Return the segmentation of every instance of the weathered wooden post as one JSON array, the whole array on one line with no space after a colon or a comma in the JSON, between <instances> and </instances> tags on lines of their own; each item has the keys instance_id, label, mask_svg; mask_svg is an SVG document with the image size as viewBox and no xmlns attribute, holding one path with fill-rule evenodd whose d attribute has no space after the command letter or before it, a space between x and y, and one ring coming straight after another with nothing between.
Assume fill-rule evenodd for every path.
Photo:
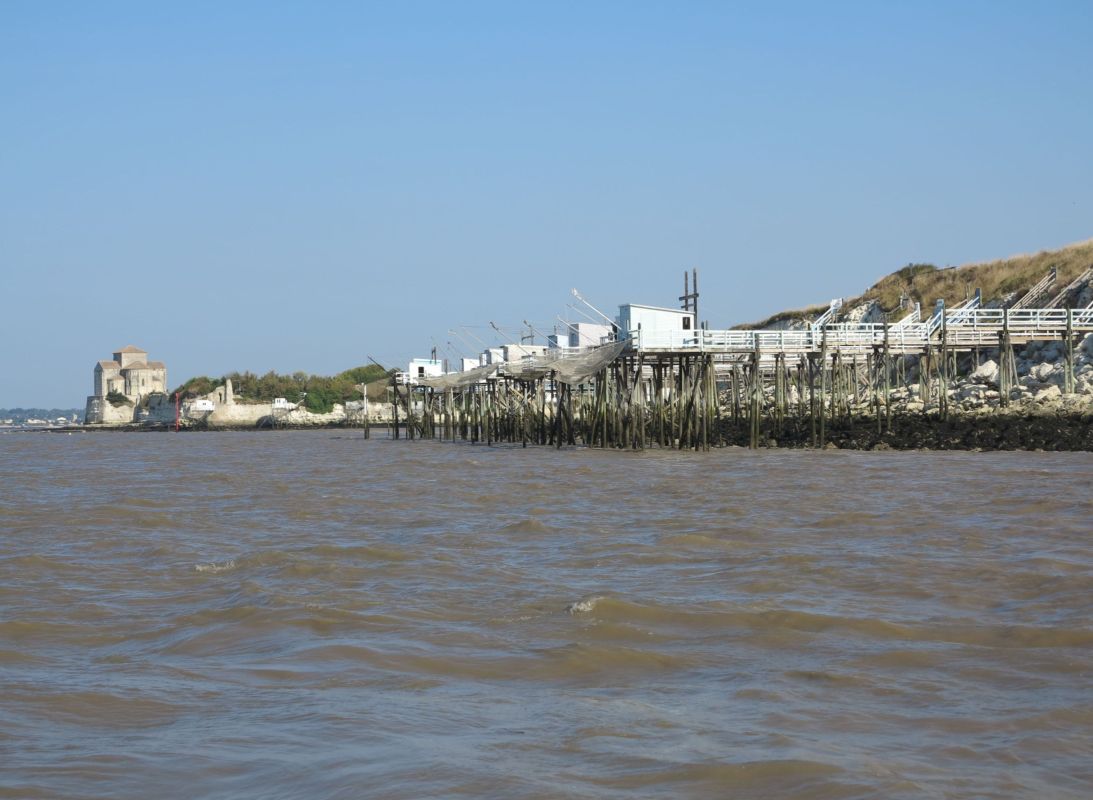
<instances>
[{"instance_id":1,"label":"weathered wooden post","mask_svg":"<svg viewBox=\"0 0 1093 800\"><path fill-rule=\"evenodd\" d=\"M816 448L818 444L817 417L818 416L816 392L816 354L809 352L808 357L809 385L809 398L811 434L811 447Z\"/></svg>"},{"instance_id":2,"label":"weathered wooden post","mask_svg":"<svg viewBox=\"0 0 1093 800\"><path fill-rule=\"evenodd\" d=\"M1064 343L1064 393L1069 394L1075 393L1075 342L1073 334L1073 308L1066 308L1066 329Z\"/></svg>"},{"instance_id":3,"label":"weathered wooden post","mask_svg":"<svg viewBox=\"0 0 1093 800\"><path fill-rule=\"evenodd\" d=\"M1012 356L1009 328L1009 309L1003 309L1003 327L999 335L999 366L998 377L1000 394L999 399L1000 407L1008 407L1010 400L1010 376L1009 361Z\"/></svg>"},{"instance_id":4,"label":"weathered wooden post","mask_svg":"<svg viewBox=\"0 0 1093 800\"><path fill-rule=\"evenodd\" d=\"M822 449L826 444L826 405L825 405L827 389L826 373L827 349L827 333L825 327L822 334L820 360L820 384L819 411L820 417L819 424L820 428L819 433L819 445Z\"/></svg>"},{"instance_id":5,"label":"weathered wooden post","mask_svg":"<svg viewBox=\"0 0 1093 800\"><path fill-rule=\"evenodd\" d=\"M919 361L919 378L920 398L923 404L923 412L924 414L931 397L932 392L932 388L930 375L932 367L932 346L927 342L924 352Z\"/></svg>"},{"instance_id":6,"label":"weathered wooden post","mask_svg":"<svg viewBox=\"0 0 1093 800\"><path fill-rule=\"evenodd\" d=\"M393 422L393 440L399 440L399 425L398 402L398 385L396 375L392 373L391 382L392 400Z\"/></svg>"},{"instance_id":7,"label":"weathered wooden post","mask_svg":"<svg viewBox=\"0 0 1093 800\"><path fill-rule=\"evenodd\" d=\"M798 400L797 403L797 414L798 418L796 427L798 434L801 431L806 412L805 397L805 387L806 355L800 354L798 360L796 370L797 374L796 379Z\"/></svg>"},{"instance_id":8,"label":"weathered wooden post","mask_svg":"<svg viewBox=\"0 0 1093 800\"><path fill-rule=\"evenodd\" d=\"M941 339L940 343L941 355L938 365L939 403L939 415L942 420L948 420L948 385L949 381L948 349L947 345L948 341L946 317L943 309L941 317Z\"/></svg>"},{"instance_id":9,"label":"weathered wooden post","mask_svg":"<svg viewBox=\"0 0 1093 800\"><path fill-rule=\"evenodd\" d=\"M884 383L883 387L884 393L885 419L885 433L891 433L891 366L889 344L889 325L886 317L884 325L884 341L883 362L882 366L884 375Z\"/></svg>"},{"instance_id":10,"label":"weathered wooden post","mask_svg":"<svg viewBox=\"0 0 1093 800\"><path fill-rule=\"evenodd\" d=\"M756 341L751 363L751 393L749 407L749 448L758 449L762 395L762 379L760 371L760 350L758 341Z\"/></svg>"}]
</instances>

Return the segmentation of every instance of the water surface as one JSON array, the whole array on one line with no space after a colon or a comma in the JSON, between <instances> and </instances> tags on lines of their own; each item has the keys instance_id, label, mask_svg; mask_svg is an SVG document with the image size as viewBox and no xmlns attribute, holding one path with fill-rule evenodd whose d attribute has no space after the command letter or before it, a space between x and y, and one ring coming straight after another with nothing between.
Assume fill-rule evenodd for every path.
<instances>
[{"instance_id":1,"label":"water surface","mask_svg":"<svg viewBox=\"0 0 1093 800\"><path fill-rule=\"evenodd\" d=\"M360 439L358 432L323 431L250 434L0 434L0 797L326 798L517 797L1085 798L1093 795L1092 455L1083 453L605 452Z\"/></svg>"}]
</instances>

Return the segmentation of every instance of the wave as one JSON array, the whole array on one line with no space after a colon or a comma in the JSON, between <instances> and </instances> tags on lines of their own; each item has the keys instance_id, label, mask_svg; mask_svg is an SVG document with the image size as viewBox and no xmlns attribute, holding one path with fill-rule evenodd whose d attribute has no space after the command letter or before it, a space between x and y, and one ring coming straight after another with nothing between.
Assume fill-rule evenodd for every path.
<instances>
[{"instance_id":1,"label":"wave","mask_svg":"<svg viewBox=\"0 0 1093 800\"><path fill-rule=\"evenodd\" d=\"M954 643L1005 648L1077 648L1093 646L1093 631L1086 628L1005 625L913 624L886 620L878 617L853 617L787 609L764 609L672 606L638 603L604 595L591 595L564 606L565 613L602 620L649 625L669 625L681 630L690 629L707 630L712 628L743 629L758 632L793 631L809 634L840 632L883 640Z\"/></svg>"},{"instance_id":2,"label":"wave","mask_svg":"<svg viewBox=\"0 0 1093 800\"><path fill-rule=\"evenodd\" d=\"M777 797L809 797L842 798L875 796L862 786L843 784L834 779L846 773L843 769L835 765L814 761L795 759L781 759L736 763L713 762L676 764L668 766L659 765L624 773L588 778L592 783L606 787L629 790L659 787L666 790L668 786L702 791L704 796L722 796L726 792L748 796Z\"/></svg>"},{"instance_id":3,"label":"wave","mask_svg":"<svg viewBox=\"0 0 1093 800\"><path fill-rule=\"evenodd\" d=\"M551 533L556 529L534 517L529 517L503 526L499 529L499 533Z\"/></svg>"},{"instance_id":4,"label":"wave","mask_svg":"<svg viewBox=\"0 0 1093 800\"><path fill-rule=\"evenodd\" d=\"M235 559L231 559L219 562L198 563L194 565L194 571L201 573L210 573L215 574L235 570L237 565Z\"/></svg>"}]
</instances>

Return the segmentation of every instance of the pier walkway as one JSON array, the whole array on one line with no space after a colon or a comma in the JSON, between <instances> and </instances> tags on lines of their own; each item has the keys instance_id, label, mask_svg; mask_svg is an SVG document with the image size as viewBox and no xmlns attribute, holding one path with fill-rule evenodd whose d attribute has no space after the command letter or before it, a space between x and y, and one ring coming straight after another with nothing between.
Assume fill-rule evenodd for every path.
<instances>
[{"instance_id":1,"label":"pier walkway","mask_svg":"<svg viewBox=\"0 0 1093 800\"><path fill-rule=\"evenodd\" d=\"M403 425L407 436L490 442L640 448L648 446L703 449L739 440L755 448L768 439L790 434L823 448L828 424L851 426L855 419L865 420L878 437L892 433L893 401L903 397L907 408L947 421L951 402L970 402L1001 407L1043 390L1056 396L1078 394L1079 344L1093 329L1093 304L1082 308L1055 308L1073 295L1074 283L1055 296L1053 274L1025 295L1045 304L1034 307L982 308L979 294L950 309L940 302L925 320L918 305L897 322L839 322L842 303L834 300L827 312L805 328L782 330L619 330L614 341L590 348L554 348L526 358L430 377L398 373L390 380L394 439ZM1018 372L1017 351L1029 342L1060 342L1049 388L1042 369L1033 382ZM962 372L973 373L985 358L998 360L971 389L953 390Z\"/></svg>"},{"instance_id":2,"label":"pier walkway","mask_svg":"<svg viewBox=\"0 0 1093 800\"><path fill-rule=\"evenodd\" d=\"M1005 336L1014 345L1043 340L1062 340L1073 334L1093 332L1093 307L1078 309L1046 308L1006 309L988 309L976 307L958 307L947 311L941 308L928 319L920 322L916 310L904 320L893 324L859 323L840 323L816 324L800 330L755 330L631 331L631 349L645 353L695 353L751 355L757 351L762 355L805 355L825 350L864 354L885 348L894 354L908 355L922 353L931 345L963 350L998 346Z\"/></svg>"}]
</instances>

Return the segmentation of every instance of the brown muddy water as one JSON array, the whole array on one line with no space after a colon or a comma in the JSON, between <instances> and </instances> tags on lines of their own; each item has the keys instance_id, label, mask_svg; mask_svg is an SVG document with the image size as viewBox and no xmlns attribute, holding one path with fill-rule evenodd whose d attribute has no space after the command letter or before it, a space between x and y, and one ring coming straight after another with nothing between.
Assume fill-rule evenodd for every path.
<instances>
[{"instance_id":1,"label":"brown muddy water","mask_svg":"<svg viewBox=\"0 0 1093 800\"><path fill-rule=\"evenodd\" d=\"M610 452L367 440L350 431L193 434L0 434L0 797L217 798L618 798L705 797L830 798L1085 798L1093 796L1093 503L1093 456L1086 453Z\"/></svg>"}]
</instances>

